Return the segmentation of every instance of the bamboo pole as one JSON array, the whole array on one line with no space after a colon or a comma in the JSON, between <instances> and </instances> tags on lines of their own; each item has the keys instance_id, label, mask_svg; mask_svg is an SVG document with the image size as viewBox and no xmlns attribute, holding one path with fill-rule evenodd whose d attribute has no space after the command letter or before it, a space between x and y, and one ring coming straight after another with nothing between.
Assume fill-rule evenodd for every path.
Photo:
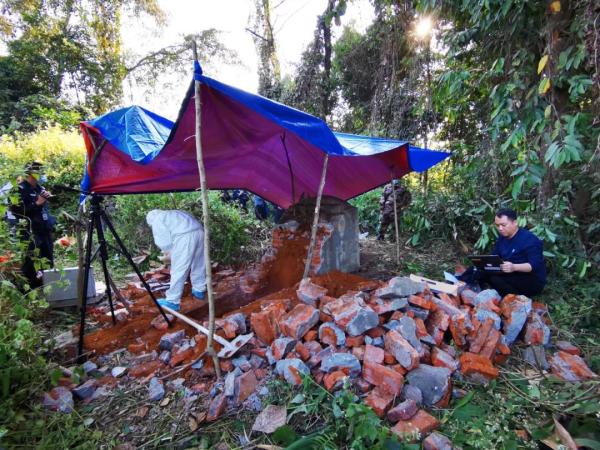
<instances>
[{"instance_id":1,"label":"bamboo pole","mask_svg":"<svg viewBox=\"0 0 600 450\"><path fill-rule=\"evenodd\" d=\"M395 229L396 251L396 256L397 264L400 264L400 254L399 233L398 212L396 194L396 189L394 185L394 175L392 170L391 178L393 206L394 208L394 219Z\"/></svg>"},{"instance_id":2,"label":"bamboo pole","mask_svg":"<svg viewBox=\"0 0 600 450\"><path fill-rule=\"evenodd\" d=\"M328 154L326 154L324 159L322 173L318 191L317 199L315 207L313 223L311 233L311 238L308 250L303 277L303 279L307 278L310 270L310 267L316 239L316 235L318 224L321 200L325 182L328 163Z\"/></svg>"},{"instance_id":3,"label":"bamboo pole","mask_svg":"<svg viewBox=\"0 0 600 450\"><path fill-rule=\"evenodd\" d=\"M203 153L201 135L201 115L202 111L201 94L201 85L200 81L195 79L194 84L195 112L195 134L196 156L200 181L201 199L202 203L204 234L204 254L206 269L206 286L209 309L209 332L207 342L207 352L212 358L217 378L221 378L221 372L218 357L214 349L213 343L215 327L215 313L214 300L212 288L212 268L210 256L210 245L209 220L205 170L203 162ZM192 45L194 60L197 64L198 60L196 42L192 40Z\"/></svg>"}]
</instances>

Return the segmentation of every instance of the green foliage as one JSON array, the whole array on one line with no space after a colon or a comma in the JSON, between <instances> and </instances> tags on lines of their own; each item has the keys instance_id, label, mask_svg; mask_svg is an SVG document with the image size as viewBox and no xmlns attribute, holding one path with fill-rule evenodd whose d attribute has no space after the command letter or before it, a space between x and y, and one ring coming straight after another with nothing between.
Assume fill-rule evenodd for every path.
<instances>
[{"instance_id":1,"label":"green foliage","mask_svg":"<svg viewBox=\"0 0 600 450\"><path fill-rule=\"evenodd\" d=\"M17 288L14 270L20 263L20 253L18 247L11 245L5 221L0 223L0 255L7 255L9 248L13 253L11 258L0 263L0 411L0 446L6 448L97 448L101 433L88 431L77 415L67 415L45 411L39 403L45 389L50 387L51 371L44 356L45 348L37 322L41 311L48 306L38 290L24 294Z\"/></svg>"},{"instance_id":2,"label":"green foliage","mask_svg":"<svg viewBox=\"0 0 600 450\"><path fill-rule=\"evenodd\" d=\"M3 184L10 181L15 187L11 193L14 202L18 202L16 184L17 177L24 175L24 167L28 162L37 161L43 163L45 173L48 177L48 182L43 185L56 196L51 199L50 206L51 213L59 218L58 230L60 234L68 225L58 214L63 210L72 215L76 214L78 198L77 194L63 190L55 185L62 185L78 187L83 174L85 151L82 137L75 131L66 131L57 125L31 133L18 133L0 136L0 179Z\"/></svg>"},{"instance_id":3,"label":"green foliage","mask_svg":"<svg viewBox=\"0 0 600 450\"><path fill-rule=\"evenodd\" d=\"M358 209L358 219L361 232L369 232L369 234L374 235L377 231L379 224L379 213L380 205L379 203L383 189L382 188L378 188L361 195L351 200L349 203Z\"/></svg>"},{"instance_id":4,"label":"green foliage","mask_svg":"<svg viewBox=\"0 0 600 450\"><path fill-rule=\"evenodd\" d=\"M399 442L382 423L372 410L359 400L356 394L346 386L335 396L314 382L311 377L305 377L300 392L284 382L277 379L270 384L270 396L267 401L274 404L286 405L288 409L288 425L277 430L273 437L274 441L290 449L294 448L335 449L341 448L358 449L410 448L400 446Z\"/></svg>"}]
</instances>

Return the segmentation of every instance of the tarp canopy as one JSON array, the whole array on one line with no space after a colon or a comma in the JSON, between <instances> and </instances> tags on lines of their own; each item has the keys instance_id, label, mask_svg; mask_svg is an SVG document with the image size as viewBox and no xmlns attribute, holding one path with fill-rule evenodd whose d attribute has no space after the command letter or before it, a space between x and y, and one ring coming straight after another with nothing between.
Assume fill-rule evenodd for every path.
<instances>
[{"instance_id":1,"label":"tarp canopy","mask_svg":"<svg viewBox=\"0 0 600 450\"><path fill-rule=\"evenodd\" d=\"M321 119L263 97L234 88L203 75L197 64L194 77L200 81L202 106L201 136L208 189L246 189L284 208L298 201L302 195L310 197L316 196L325 155L329 158L324 194L346 200L389 182L392 177L399 178L411 171L424 171L448 157L450 153L413 147L408 142L332 132ZM100 194L123 194L186 191L199 189L195 142L195 113L193 82L183 102L178 119L175 123L137 106L120 109L81 124L87 151L86 173L82 185L83 190Z\"/></svg>"}]
</instances>

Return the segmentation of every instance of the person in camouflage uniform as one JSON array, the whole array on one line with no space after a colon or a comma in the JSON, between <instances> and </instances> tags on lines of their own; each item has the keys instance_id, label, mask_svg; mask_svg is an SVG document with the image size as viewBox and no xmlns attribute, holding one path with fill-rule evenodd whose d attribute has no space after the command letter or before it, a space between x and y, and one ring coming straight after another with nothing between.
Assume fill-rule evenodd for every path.
<instances>
[{"instance_id":1,"label":"person in camouflage uniform","mask_svg":"<svg viewBox=\"0 0 600 450\"><path fill-rule=\"evenodd\" d=\"M393 191L395 191L395 196L399 220L403 209L410 205L412 197L409 191L400 184L398 180L393 181L394 190L392 187L392 183L385 185L380 201L380 224L378 236L378 240L384 240L387 231L389 226L394 223L394 207L393 200L394 198Z\"/></svg>"}]
</instances>

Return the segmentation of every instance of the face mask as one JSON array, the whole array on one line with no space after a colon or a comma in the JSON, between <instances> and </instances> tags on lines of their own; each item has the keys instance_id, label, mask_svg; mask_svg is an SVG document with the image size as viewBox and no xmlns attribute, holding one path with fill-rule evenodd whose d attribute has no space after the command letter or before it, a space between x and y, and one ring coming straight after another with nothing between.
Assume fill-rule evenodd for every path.
<instances>
[{"instance_id":1,"label":"face mask","mask_svg":"<svg viewBox=\"0 0 600 450\"><path fill-rule=\"evenodd\" d=\"M46 183L48 180L47 176L44 174L42 174L39 179L39 182L44 183Z\"/></svg>"}]
</instances>

